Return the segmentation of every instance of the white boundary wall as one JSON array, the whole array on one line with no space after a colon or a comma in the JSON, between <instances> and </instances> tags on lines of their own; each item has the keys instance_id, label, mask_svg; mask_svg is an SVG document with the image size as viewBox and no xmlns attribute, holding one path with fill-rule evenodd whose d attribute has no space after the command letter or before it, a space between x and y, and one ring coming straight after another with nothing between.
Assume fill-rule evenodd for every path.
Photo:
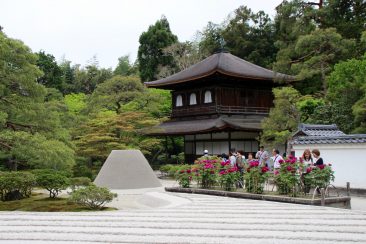
<instances>
[{"instance_id":1,"label":"white boundary wall","mask_svg":"<svg viewBox=\"0 0 366 244\"><path fill-rule=\"evenodd\" d=\"M346 187L346 182L350 182L352 188L362 188L366 189L366 143L361 143L357 144L356 143L352 144L317 144L297 145L293 145L293 149L295 150L295 157L301 157L305 149L319 149L321 156L326 164L331 163L334 171L335 171L335 178L334 185L337 186Z\"/></svg>"}]
</instances>

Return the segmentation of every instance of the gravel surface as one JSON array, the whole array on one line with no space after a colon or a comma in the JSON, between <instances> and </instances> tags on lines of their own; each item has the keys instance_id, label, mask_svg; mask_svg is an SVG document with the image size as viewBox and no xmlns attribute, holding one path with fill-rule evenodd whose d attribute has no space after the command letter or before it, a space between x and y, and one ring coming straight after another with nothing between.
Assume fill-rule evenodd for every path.
<instances>
[{"instance_id":1,"label":"gravel surface","mask_svg":"<svg viewBox=\"0 0 366 244\"><path fill-rule=\"evenodd\" d=\"M152 188L134 195L133 191L124 193L129 193L132 202L138 202L139 206L125 207L118 211L105 212L73 213L0 212L0 243L48 243L52 242L63 243L93 243L97 242L106 243L301 243L366 243L366 212L361 211L271 202L192 194L174 193L166 193L156 188Z\"/></svg>"}]
</instances>

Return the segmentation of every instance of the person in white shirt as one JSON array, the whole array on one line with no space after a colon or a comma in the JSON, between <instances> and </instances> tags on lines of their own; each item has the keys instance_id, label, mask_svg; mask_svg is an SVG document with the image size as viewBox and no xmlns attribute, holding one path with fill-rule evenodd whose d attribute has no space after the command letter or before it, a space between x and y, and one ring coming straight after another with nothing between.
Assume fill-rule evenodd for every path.
<instances>
[{"instance_id":1,"label":"person in white shirt","mask_svg":"<svg viewBox=\"0 0 366 244\"><path fill-rule=\"evenodd\" d=\"M232 167L234 167L236 164L236 154L235 149L231 149L229 153L229 158L231 166Z\"/></svg>"},{"instance_id":2,"label":"person in white shirt","mask_svg":"<svg viewBox=\"0 0 366 244\"><path fill-rule=\"evenodd\" d=\"M256 157L259 161L261 166L266 166L270 168L270 159L269 155L267 151L265 151L263 146L260 146L260 150L256 153Z\"/></svg>"},{"instance_id":3,"label":"person in white shirt","mask_svg":"<svg viewBox=\"0 0 366 244\"><path fill-rule=\"evenodd\" d=\"M278 161L283 160L282 156L279 154L279 150L278 149L274 149L272 150L272 154L273 156L271 158L273 161L274 170L278 170L280 167L280 162Z\"/></svg>"}]
</instances>

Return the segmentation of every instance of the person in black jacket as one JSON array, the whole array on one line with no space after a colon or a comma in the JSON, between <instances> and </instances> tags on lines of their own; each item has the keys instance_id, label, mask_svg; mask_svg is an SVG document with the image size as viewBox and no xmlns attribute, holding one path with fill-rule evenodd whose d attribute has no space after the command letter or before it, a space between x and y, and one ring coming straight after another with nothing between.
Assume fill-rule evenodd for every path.
<instances>
[{"instance_id":1,"label":"person in black jacket","mask_svg":"<svg viewBox=\"0 0 366 244\"><path fill-rule=\"evenodd\" d=\"M314 157L314 165L322 165L324 164L323 160L320 156L320 151L318 149L314 149L313 148L312 153Z\"/></svg>"}]
</instances>

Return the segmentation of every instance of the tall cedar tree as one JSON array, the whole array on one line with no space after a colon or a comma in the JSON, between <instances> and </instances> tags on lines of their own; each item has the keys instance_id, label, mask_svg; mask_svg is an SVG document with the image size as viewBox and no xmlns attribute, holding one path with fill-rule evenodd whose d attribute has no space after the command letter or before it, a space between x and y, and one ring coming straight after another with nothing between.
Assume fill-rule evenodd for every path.
<instances>
[{"instance_id":1,"label":"tall cedar tree","mask_svg":"<svg viewBox=\"0 0 366 244\"><path fill-rule=\"evenodd\" d=\"M178 41L177 36L172 33L170 29L169 23L165 16L162 16L155 24L150 26L147 31L142 33L139 40L140 45L138 51L138 59L139 65L140 77L142 81L149 81L157 79L159 65L162 66L174 66L172 57L168 55L164 55L163 49Z\"/></svg>"}]
</instances>

